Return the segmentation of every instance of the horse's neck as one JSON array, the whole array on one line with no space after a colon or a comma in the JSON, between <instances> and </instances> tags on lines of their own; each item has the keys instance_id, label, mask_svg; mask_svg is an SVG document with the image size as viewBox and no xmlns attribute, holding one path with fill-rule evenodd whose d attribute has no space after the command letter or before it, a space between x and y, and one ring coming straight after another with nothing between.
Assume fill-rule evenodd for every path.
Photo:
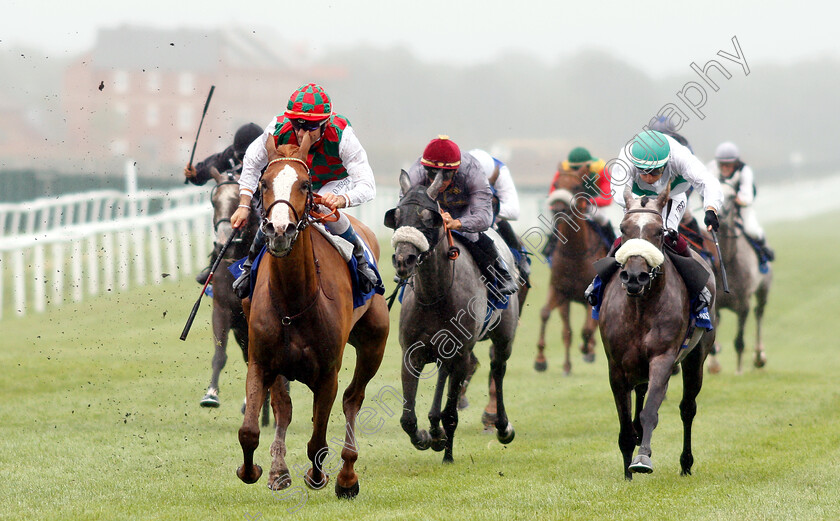
<instances>
[{"instance_id":1,"label":"horse's neck","mask_svg":"<svg viewBox=\"0 0 840 521\"><path fill-rule=\"evenodd\" d=\"M269 260L270 269L269 283L271 288L276 288L284 295L291 297L305 298L317 289L318 282L311 233L311 228L305 228L299 235L290 253L286 257L278 258L269 255L262 257Z\"/></svg>"},{"instance_id":2,"label":"horse's neck","mask_svg":"<svg viewBox=\"0 0 840 521\"><path fill-rule=\"evenodd\" d=\"M448 250L445 244L445 239L441 239L435 247L417 267L414 283L414 291L422 301L428 301L437 298L451 288L454 271L453 261L448 259Z\"/></svg>"},{"instance_id":3,"label":"horse's neck","mask_svg":"<svg viewBox=\"0 0 840 521\"><path fill-rule=\"evenodd\" d=\"M557 248L559 250L566 250L570 252L577 252L584 251L588 248L589 226L583 218L573 216L570 223L568 219L558 219L555 226L555 233L559 234L559 242ZM575 215L570 212L570 215Z\"/></svg>"},{"instance_id":4,"label":"horse's neck","mask_svg":"<svg viewBox=\"0 0 840 521\"><path fill-rule=\"evenodd\" d=\"M725 265L734 265L734 262L738 254L738 245L743 232L734 225L730 225L725 223L721 223L720 230L720 237L719 244L721 248L721 252Z\"/></svg>"}]
</instances>

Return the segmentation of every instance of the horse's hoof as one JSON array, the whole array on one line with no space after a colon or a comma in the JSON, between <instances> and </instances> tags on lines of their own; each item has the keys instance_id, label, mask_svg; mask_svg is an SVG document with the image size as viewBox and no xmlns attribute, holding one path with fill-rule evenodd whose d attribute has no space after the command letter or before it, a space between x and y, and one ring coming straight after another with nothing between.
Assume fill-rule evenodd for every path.
<instances>
[{"instance_id":1,"label":"horse's hoof","mask_svg":"<svg viewBox=\"0 0 840 521\"><path fill-rule=\"evenodd\" d=\"M643 455L637 455L633 460L630 466L629 465L629 470L634 473L641 473L648 474L653 472L653 467L651 459L647 456Z\"/></svg>"},{"instance_id":2,"label":"horse's hoof","mask_svg":"<svg viewBox=\"0 0 840 521\"><path fill-rule=\"evenodd\" d=\"M489 413L485 410L482 414L481 419L482 424L486 427L491 426L489 427L494 427L497 419L497 413Z\"/></svg>"},{"instance_id":3,"label":"horse's hoof","mask_svg":"<svg viewBox=\"0 0 840 521\"><path fill-rule=\"evenodd\" d=\"M445 436L440 438L433 438L431 442L431 448L436 452L440 452L444 450L446 445L447 440Z\"/></svg>"},{"instance_id":4,"label":"horse's hoof","mask_svg":"<svg viewBox=\"0 0 840 521\"><path fill-rule=\"evenodd\" d=\"M339 485L338 480L336 481L335 490L336 496L340 499L354 499L359 493L360 488L358 478L355 484L347 488L343 487Z\"/></svg>"},{"instance_id":5,"label":"horse's hoof","mask_svg":"<svg viewBox=\"0 0 840 521\"><path fill-rule=\"evenodd\" d=\"M286 472L274 478L269 477L269 481L267 485L270 490L276 491L283 490L287 488L291 485L291 479L289 474L290 473Z\"/></svg>"},{"instance_id":6,"label":"horse's hoof","mask_svg":"<svg viewBox=\"0 0 840 521\"><path fill-rule=\"evenodd\" d=\"M315 482L312 477L313 469L309 468L304 476L304 481L308 488L315 490L319 490L323 488L328 484L329 480L329 476L322 472L322 480L319 482Z\"/></svg>"},{"instance_id":7,"label":"horse's hoof","mask_svg":"<svg viewBox=\"0 0 840 521\"><path fill-rule=\"evenodd\" d=\"M538 372L545 372L547 369L548 365L547 360L543 360L545 361L535 361L534 364L534 369Z\"/></svg>"},{"instance_id":8,"label":"horse's hoof","mask_svg":"<svg viewBox=\"0 0 840 521\"><path fill-rule=\"evenodd\" d=\"M757 352L755 358L754 363L754 367L759 368L763 368L766 364L766 355L764 351L759 351L761 352Z\"/></svg>"},{"instance_id":9,"label":"horse's hoof","mask_svg":"<svg viewBox=\"0 0 840 521\"><path fill-rule=\"evenodd\" d=\"M431 437L426 430L419 430L418 433L418 439L416 443L412 442L415 447L419 450L424 451L430 448L431 444Z\"/></svg>"},{"instance_id":10,"label":"horse's hoof","mask_svg":"<svg viewBox=\"0 0 840 521\"><path fill-rule=\"evenodd\" d=\"M452 455L450 454L445 454L442 461L443 464L450 464L454 463L454 459Z\"/></svg>"},{"instance_id":11,"label":"horse's hoof","mask_svg":"<svg viewBox=\"0 0 840 521\"><path fill-rule=\"evenodd\" d=\"M466 409L469 405L469 402L466 396L467 395L461 395L457 406L458 410L462 410Z\"/></svg>"},{"instance_id":12,"label":"horse's hoof","mask_svg":"<svg viewBox=\"0 0 840 521\"><path fill-rule=\"evenodd\" d=\"M241 407L241 414L245 415L246 404L247 404L246 400L243 400L243 403Z\"/></svg>"},{"instance_id":13,"label":"horse's hoof","mask_svg":"<svg viewBox=\"0 0 840 521\"><path fill-rule=\"evenodd\" d=\"M513 441L515 435L515 431L511 423L509 421L504 431L497 430L497 438L502 445L506 445Z\"/></svg>"},{"instance_id":14,"label":"horse's hoof","mask_svg":"<svg viewBox=\"0 0 840 521\"><path fill-rule=\"evenodd\" d=\"M244 470L244 465L239 467L236 472L236 473L240 480L247 484L252 484L258 481L261 476L262 472L262 468L258 465L254 463L253 468L254 470L248 475Z\"/></svg>"},{"instance_id":15,"label":"horse's hoof","mask_svg":"<svg viewBox=\"0 0 840 521\"><path fill-rule=\"evenodd\" d=\"M208 390L204 397L201 399L200 404L201 407L212 408L218 408L220 405L220 401L218 397L218 391L214 389L208 389Z\"/></svg>"},{"instance_id":16,"label":"horse's hoof","mask_svg":"<svg viewBox=\"0 0 840 521\"><path fill-rule=\"evenodd\" d=\"M594 351L590 352L584 352L582 356L584 362L589 363L594 363L595 359L595 355Z\"/></svg>"},{"instance_id":17,"label":"horse's hoof","mask_svg":"<svg viewBox=\"0 0 840 521\"><path fill-rule=\"evenodd\" d=\"M721 366L716 357L712 357L709 361L708 366L708 372L711 374L717 374L721 372Z\"/></svg>"}]
</instances>

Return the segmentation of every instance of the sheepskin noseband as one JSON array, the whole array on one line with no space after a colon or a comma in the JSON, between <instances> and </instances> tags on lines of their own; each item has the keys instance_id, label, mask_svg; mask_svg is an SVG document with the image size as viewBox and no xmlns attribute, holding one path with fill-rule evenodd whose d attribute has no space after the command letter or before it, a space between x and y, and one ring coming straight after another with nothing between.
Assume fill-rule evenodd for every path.
<instances>
[{"instance_id":1,"label":"sheepskin noseband","mask_svg":"<svg viewBox=\"0 0 840 521\"><path fill-rule=\"evenodd\" d=\"M623 266L631 256L642 256L650 268L655 268L661 265L664 261L664 256L663 252L647 240L636 238L625 241L615 254L615 258L618 263Z\"/></svg>"},{"instance_id":2,"label":"sheepskin noseband","mask_svg":"<svg viewBox=\"0 0 840 521\"><path fill-rule=\"evenodd\" d=\"M428 252L430 246L428 241L424 234L417 228L409 226L402 226L395 230L391 240L392 247L396 248L396 244L404 242L411 244L417 248L420 253Z\"/></svg>"}]
</instances>

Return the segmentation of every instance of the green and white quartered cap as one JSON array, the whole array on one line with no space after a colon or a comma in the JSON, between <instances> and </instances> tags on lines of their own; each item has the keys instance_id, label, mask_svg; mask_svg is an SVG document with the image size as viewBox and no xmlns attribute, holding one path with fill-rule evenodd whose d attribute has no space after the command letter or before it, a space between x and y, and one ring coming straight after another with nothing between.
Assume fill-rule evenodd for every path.
<instances>
[{"instance_id":1,"label":"green and white quartered cap","mask_svg":"<svg viewBox=\"0 0 840 521\"><path fill-rule=\"evenodd\" d=\"M665 135L657 131L651 130L647 130L640 133L634 138L630 153L630 161L638 168L642 170L649 170L658 168L665 165L668 161L670 157L670 145Z\"/></svg>"}]
</instances>

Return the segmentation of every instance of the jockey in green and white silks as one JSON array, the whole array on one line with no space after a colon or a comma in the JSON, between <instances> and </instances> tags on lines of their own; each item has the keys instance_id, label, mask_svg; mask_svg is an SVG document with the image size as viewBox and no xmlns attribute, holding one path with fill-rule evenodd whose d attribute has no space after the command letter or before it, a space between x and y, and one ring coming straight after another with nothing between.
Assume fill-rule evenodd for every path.
<instances>
[{"instance_id":1,"label":"jockey in green and white silks","mask_svg":"<svg viewBox=\"0 0 840 521\"><path fill-rule=\"evenodd\" d=\"M705 224L717 229L717 214L722 208L723 196L720 184L716 177L711 175L701 161L694 156L688 148L680 144L676 140L657 131L648 130L640 133L620 151L618 157L610 162L609 169L614 200L622 207L626 207L623 195L625 184L629 183L634 196L639 197L646 195L654 197L671 185L670 202L662 212L666 228L676 230L686 209L687 203L686 191L692 186L702 196L706 215Z\"/></svg>"}]
</instances>

